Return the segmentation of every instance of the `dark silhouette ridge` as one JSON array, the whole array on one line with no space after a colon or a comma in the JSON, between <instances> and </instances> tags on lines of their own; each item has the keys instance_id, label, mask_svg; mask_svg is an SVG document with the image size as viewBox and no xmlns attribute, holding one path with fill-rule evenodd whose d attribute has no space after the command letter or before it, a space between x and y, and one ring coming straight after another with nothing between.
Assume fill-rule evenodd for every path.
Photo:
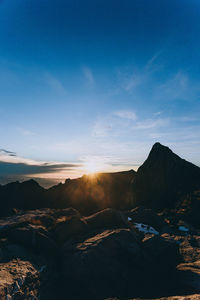
<instances>
[{"instance_id":1,"label":"dark silhouette ridge","mask_svg":"<svg viewBox=\"0 0 200 300\"><path fill-rule=\"evenodd\" d=\"M21 183L17 181L1 186L0 191L0 200L1 198L0 207L0 214L1 216L10 214L11 213L13 208L22 209L34 209L44 207L46 206L45 199L45 189L40 186L37 182L32 179L31 180L25 181Z\"/></svg>"},{"instance_id":2,"label":"dark silhouette ridge","mask_svg":"<svg viewBox=\"0 0 200 300\"><path fill-rule=\"evenodd\" d=\"M159 143L155 143L152 148L147 159L139 168L134 179L132 188L133 194L133 205L143 205L157 209L160 209L174 207L179 200L186 194L200 187L200 168L189 162L181 158L170 150L168 147L164 146Z\"/></svg>"},{"instance_id":3,"label":"dark silhouette ridge","mask_svg":"<svg viewBox=\"0 0 200 300\"><path fill-rule=\"evenodd\" d=\"M11 214L13 208L22 209L34 209L47 207L54 208L62 208L73 207L79 210L86 215L97 211L107 207L112 207L120 209L124 209L130 206L131 192L131 184L136 172L133 170L128 171L111 173L98 173L94 175L85 175L80 178L74 179L67 179L64 184L61 183L46 190L42 187L33 179L21 183L19 182L12 182L0 187L0 216Z\"/></svg>"},{"instance_id":4,"label":"dark silhouette ridge","mask_svg":"<svg viewBox=\"0 0 200 300\"><path fill-rule=\"evenodd\" d=\"M67 179L64 184L61 183L48 189L44 189L34 180L29 180L21 183L15 182L0 186L0 215L5 216L12 213L13 208L19 209L56 208L63 208L72 207L80 211L84 216L101 210L108 207L124 210L133 208L139 205L143 205L158 210L162 210L166 208L172 208L181 209L184 203L188 204L187 215L192 216L199 207L199 197L191 197L191 194L196 190L200 189L200 168L181 158L170 150L168 147L164 146L159 143L155 143L152 148L146 160L136 173L134 170L112 173L98 173L94 175L85 175L80 178L74 179Z\"/></svg>"},{"instance_id":5,"label":"dark silhouette ridge","mask_svg":"<svg viewBox=\"0 0 200 300\"><path fill-rule=\"evenodd\" d=\"M133 169L129 171L120 172L112 173L98 173L94 175L85 175L80 178L74 179L73 180L67 179L64 184L60 184L49 189L46 194L48 201L50 201L51 207L58 208L56 207L62 208L66 207L66 204L75 208L81 211L81 213L86 214L86 215L108 207L111 207L119 209L127 209L131 204L131 184L136 173Z\"/></svg>"}]
</instances>

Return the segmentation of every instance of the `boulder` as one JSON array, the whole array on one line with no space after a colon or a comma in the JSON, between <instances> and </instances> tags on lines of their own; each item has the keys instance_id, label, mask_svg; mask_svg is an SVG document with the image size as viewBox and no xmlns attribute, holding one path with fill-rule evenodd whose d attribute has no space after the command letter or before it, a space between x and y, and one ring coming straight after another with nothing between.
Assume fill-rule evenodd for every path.
<instances>
[{"instance_id":1,"label":"boulder","mask_svg":"<svg viewBox=\"0 0 200 300\"><path fill-rule=\"evenodd\" d=\"M91 230L94 230L102 228L102 229L109 228L127 228L128 226L127 220L126 219L122 212L115 210L116 209L107 208L88 217L84 218L88 225Z\"/></svg>"},{"instance_id":2,"label":"boulder","mask_svg":"<svg viewBox=\"0 0 200 300\"><path fill-rule=\"evenodd\" d=\"M40 275L38 271L31 262L19 260L13 260L9 262L3 263L0 264L0 300L8 300L12 299L15 300L30 299L39 300Z\"/></svg>"},{"instance_id":3,"label":"boulder","mask_svg":"<svg viewBox=\"0 0 200 300\"><path fill-rule=\"evenodd\" d=\"M181 261L181 257L179 251L179 246L177 242L171 239L167 239L163 237L157 235L144 239L143 244L143 245L148 256L148 259L153 268L153 272L166 273L166 274L174 269L180 262Z\"/></svg>"},{"instance_id":4,"label":"boulder","mask_svg":"<svg viewBox=\"0 0 200 300\"><path fill-rule=\"evenodd\" d=\"M152 209L143 207L144 206L140 206L136 208L135 208L130 211L127 212L126 215L129 219L130 220L131 218L131 222L136 223L140 223L145 224L151 226L157 230L159 232L164 230L168 225L164 220L162 217L155 213Z\"/></svg>"},{"instance_id":5,"label":"boulder","mask_svg":"<svg viewBox=\"0 0 200 300\"><path fill-rule=\"evenodd\" d=\"M74 237L81 234L84 234L87 230L88 229L86 221L83 219L81 219L79 215L73 215L71 216L64 216L58 219L55 224L53 229L53 233L55 237L55 238L59 243L63 243L68 239L72 237Z\"/></svg>"},{"instance_id":6,"label":"boulder","mask_svg":"<svg viewBox=\"0 0 200 300\"><path fill-rule=\"evenodd\" d=\"M75 209L71 207L63 209L50 210L54 212L52 214L53 216L53 217L57 219L58 218L65 216L66 217L73 216L77 216L81 217L80 213Z\"/></svg>"},{"instance_id":7,"label":"boulder","mask_svg":"<svg viewBox=\"0 0 200 300\"><path fill-rule=\"evenodd\" d=\"M69 283L69 299L87 299L102 299L105 297L129 295L130 291L137 290L139 286L144 285L145 269L145 258L142 250L132 232L128 229L116 229L114 230L107 230L87 239L82 242L73 244L69 243L65 245L63 249L64 265L64 280ZM75 288L79 285L79 289Z\"/></svg>"},{"instance_id":8,"label":"boulder","mask_svg":"<svg viewBox=\"0 0 200 300\"><path fill-rule=\"evenodd\" d=\"M55 251L56 247L56 245L54 241L49 237L48 233L45 229L40 226L29 225L26 227L19 227L12 230L9 234L9 240L30 249L34 249L34 251L44 253L44 251L47 255Z\"/></svg>"},{"instance_id":9,"label":"boulder","mask_svg":"<svg viewBox=\"0 0 200 300\"><path fill-rule=\"evenodd\" d=\"M64 263L63 266L64 281L69 283L69 298L78 299L82 298L91 299L102 299L112 297L117 297L124 299L143 295L149 296L153 291L155 292L156 286L165 285L166 281L166 276L170 277L180 260L180 256L176 242L166 240L160 237L150 238L142 243L138 242L137 235L130 229L120 228L116 229L104 230L80 242L66 243L62 250ZM81 288L78 290L75 288L77 285Z\"/></svg>"}]
</instances>

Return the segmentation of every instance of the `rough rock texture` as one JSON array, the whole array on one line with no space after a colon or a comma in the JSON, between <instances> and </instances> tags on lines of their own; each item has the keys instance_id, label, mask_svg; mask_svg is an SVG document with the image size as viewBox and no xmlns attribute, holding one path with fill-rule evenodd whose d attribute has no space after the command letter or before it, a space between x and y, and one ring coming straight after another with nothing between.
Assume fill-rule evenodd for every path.
<instances>
[{"instance_id":1,"label":"rough rock texture","mask_svg":"<svg viewBox=\"0 0 200 300\"><path fill-rule=\"evenodd\" d=\"M40 274L36 268L28 261L23 261L19 259L14 259L6 263L0 263L0 299L5 300L15 299L13 300L21 299L38 299L40 282L39 280Z\"/></svg>"},{"instance_id":2,"label":"rough rock texture","mask_svg":"<svg viewBox=\"0 0 200 300\"><path fill-rule=\"evenodd\" d=\"M83 217L76 209L40 209L25 212L21 211L11 217L0 219L0 299L28 300L83 299L99 299L114 298L118 299L149 298L159 298L163 296L184 295L195 293L200 293L199 280L200 243L199 232L190 225L188 231L183 230L186 224L174 217L174 225L170 227L170 230L163 233L162 228L166 225L164 219L148 209L142 207L132 211L124 212L113 209L106 209L88 217ZM148 233L139 234L134 225L134 213L142 221L154 226L160 230L158 234ZM130 213L133 218L128 220Z\"/></svg>"}]
</instances>

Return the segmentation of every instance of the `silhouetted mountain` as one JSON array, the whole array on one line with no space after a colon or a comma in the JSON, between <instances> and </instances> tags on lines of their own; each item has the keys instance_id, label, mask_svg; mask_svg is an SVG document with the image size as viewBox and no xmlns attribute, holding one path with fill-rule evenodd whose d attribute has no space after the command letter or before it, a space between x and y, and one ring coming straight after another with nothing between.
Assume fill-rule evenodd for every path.
<instances>
[{"instance_id":1,"label":"silhouetted mountain","mask_svg":"<svg viewBox=\"0 0 200 300\"><path fill-rule=\"evenodd\" d=\"M82 213L87 214L100 210L107 207L111 207L120 209L124 209L130 207L131 191L131 184L136 173L133 169L129 171L120 172L112 173L98 173L94 175L85 175L80 178L71 180L69 179L66 180L65 184L60 184L51 188L47 192L47 199L51 202L51 207L58 208L62 208L66 207L71 206L81 211Z\"/></svg>"},{"instance_id":2,"label":"silhouetted mountain","mask_svg":"<svg viewBox=\"0 0 200 300\"><path fill-rule=\"evenodd\" d=\"M131 170L130 171L111 173L100 173L93 175L85 175L80 178L74 179L67 179L64 184L61 183L47 190L41 187L36 181L32 180L25 181L21 183L17 182L10 183L1 187L0 190L0 216L11 214L13 208L22 209L34 209L46 207L61 208L66 208L70 206L80 210L84 214L92 213L107 207L111 207L121 209L130 208L131 190L131 184L135 174L135 171Z\"/></svg>"},{"instance_id":3,"label":"silhouetted mountain","mask_svg":"<svg viewBox=\"0 0 200 300\"><path fill-rule=\"evenodd\" d=\"M31 180L25 181L21 183L17 181L8 184L0 187L0 200L1 198L0 206L0 215L5 215L10 214L12 209L14 208L23 209L34 209L42 207L46 206L45 205L45 189L40 186L37 182L32 179Z\"/></svg>"},{"instance_id":4,"label":"silhouetted mountain","mask_svg":"<svg viewBox=\"0 0 200 300\"><path fill-rule=\"evenodd\" d=\"M193 191L199 187L200 187L200 168L174 154L168 147L164 146L159 143L155 143L153 146L147 159L138 170L134 180L132 188L133 194L133 205L143 205L158 209L162 209L168 207L174 207L179 200L186 194Z\"/></svg>"},{"instance_id":5,"label":"silhouetted mountain","mask_svg":"<svg viewBox=\"0 0 200 300\"><path fill-rule=\"evenodd\" d=\"M72 207L79 210L82 214L87 215L98 211L108 207L124 210L133 208L140 205L160 210L167 208L181 208L186 198L192 200L186 202L191 209L187 208L187 214L194 212L198 206L199 201L193 200L196 197L189 197L193 191L200 189L200 168L186 161L175 154L167 147L157 142L152 148L147 159L138 170L137 173L133 170L113 173L99 173L92 175L85 175L80 178L74 179L67 179L64 184L60 183L47 190L43 188L34 180L29 180L21 183L17 182L10 183L0 187L0 214L1 216L10 214L13 208L22 209L33 209L46 207L55 208L63 208Z\"/></svg>"}]
</instances>

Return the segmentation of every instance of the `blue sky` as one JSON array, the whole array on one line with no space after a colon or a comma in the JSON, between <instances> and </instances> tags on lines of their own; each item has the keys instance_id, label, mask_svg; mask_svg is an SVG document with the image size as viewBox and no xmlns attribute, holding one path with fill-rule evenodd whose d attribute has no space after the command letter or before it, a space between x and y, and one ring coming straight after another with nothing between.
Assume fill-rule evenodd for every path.
<instances>
[{"instance_id":1,"label":"blue sky","mask_svg":"<svg viewBox=\"0 0 200 300\"><path fill-rule=\"evenodd\" d=\"M22 176L35 173L40 177L46 177L43 165L48 165L47 175L58 178L79 176L88 170L84 166L96 162L99 170L125 170L133 167L137 168L144 161L153 143L159 141L168 146L179 155L196 164L200 165L200 35L200 0L141 0L111 1L97 0L93 1L13 0L1 0L0 5L0 159L0 176L13 176L21 172ZM16 172L17 163L28 167L25 172L19 167ZM38 173L34 167L38 165ZM53 166L51 172L48 166Z\"/></svg>"}]
</instances>

